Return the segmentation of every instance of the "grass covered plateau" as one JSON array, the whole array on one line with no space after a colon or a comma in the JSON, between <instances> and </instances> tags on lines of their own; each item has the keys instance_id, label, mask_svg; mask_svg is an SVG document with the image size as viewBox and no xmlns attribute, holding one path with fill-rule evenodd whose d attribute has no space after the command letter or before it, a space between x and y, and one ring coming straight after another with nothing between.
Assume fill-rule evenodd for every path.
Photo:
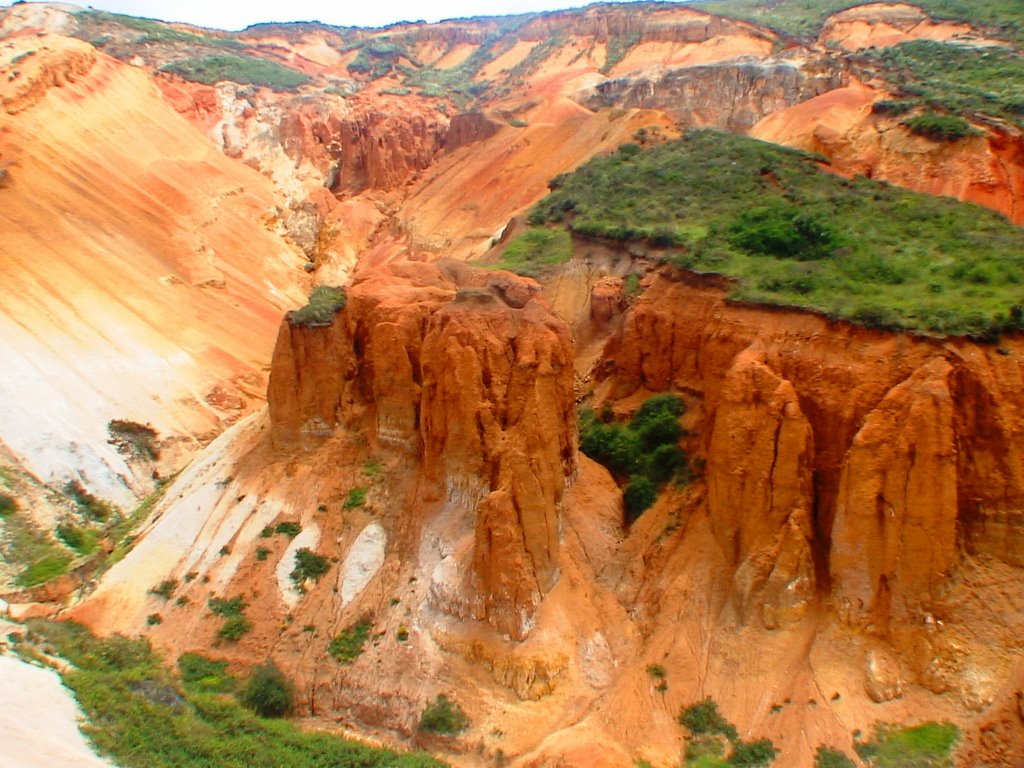
<instances>
[{"instance_id":1,"label":"grass covered plateau","mask_svg":"<svg viewBox=\"0 0 1024 768\"><path fill-rule=\"evenodd\" d=\"M824 170L818 157L756 140L709 131L693 131L678 140L643 149L632 143L551 181L552 192L528 214L532 226L561 223L578 235L622 241L648 241L679 267L735 278L732 299L809 309L871 327L990 337L1024 326L1024 230L985 208L901 189L863 178L845 179Z\"/></svg>"}]
</instances>

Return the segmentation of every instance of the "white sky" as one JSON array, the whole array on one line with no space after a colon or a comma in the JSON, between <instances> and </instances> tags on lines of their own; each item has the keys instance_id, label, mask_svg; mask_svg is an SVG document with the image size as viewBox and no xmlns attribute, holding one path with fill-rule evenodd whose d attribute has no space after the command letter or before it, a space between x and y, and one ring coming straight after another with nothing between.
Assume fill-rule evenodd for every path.
<instances>
[{"instance_id":1,"label":"white sky","mask_svg":"<svg viewBox=\"0 0 1024 768\"><path fill-rule=\"evenodd\" d=\"M588 4L589 0L336 0L248 0L242 2L218 0L92 0L91 8L136 16L191 23L217 29L236 30L258 22L283 21L319 21L334 25L380 27L394 22L424 20L430 22L467 16L502 15L576 7ZM2 0L0 6L12 5L12 0Z\"/></svg>"}]
</instances>

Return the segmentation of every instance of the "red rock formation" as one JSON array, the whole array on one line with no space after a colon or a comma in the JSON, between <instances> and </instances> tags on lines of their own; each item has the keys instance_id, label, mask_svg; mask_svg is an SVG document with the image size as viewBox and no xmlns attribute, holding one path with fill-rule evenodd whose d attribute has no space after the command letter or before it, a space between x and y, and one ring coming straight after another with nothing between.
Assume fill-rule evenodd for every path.
<instances>
[{"instance_id":1,"label":"red rock formation","mask_svg":"<svg viewBox=\"0 0 1024 768\"><path fill-rule=\"evenodd\" d=\"M328 327L304 328L283 324L273 362L269 398L274 443L285 448L311 436L328 434L339 423L356 423L365 413L378 441L407 450L419 458L427 484L444 491L451 502L475 510L470 579L453 590L462 607L457 609L437 598L438 607L487 618L498 629L520 639L527 634L540 599L553 585L558 563L558 511L565 483L575 470L574 416L571 350L567 326L552 316L535 285L504 273L488 273L453 264L439 266L405 261L380 270L351 288L347 307ZM420 490L420 502L441 492ZM467 597L465 590L479 591L479 599Z\"/></svg>"},{"instance_id":2,"label":"red rock formation","mask_svg":"<svg viewBox=\"0 0 1024 768\"><path fill-rule=\"evenodd\" d=\"M741 608L761 584L782 581L784 573L806 586L813 577L808 556L812 552L819 575L826 567L845 617L885 634L891 620L912 624L934 606L957 561L960 545L1019 564L1020 554L1021 447L1009 436L1022 425L1020 406L1024 386L1015 357L1022 347L1019 340L1003 341L1010 355L964 341L946 342L868 331L785 310L765 311L727 304L720 289L687 285L664 276L655 282L627 316L621 336L609 343L600 393L619 398L638 390L684 390L702 399L709 505L719 545L737 569L736 596Z\"/></svg>"}]
</instances>

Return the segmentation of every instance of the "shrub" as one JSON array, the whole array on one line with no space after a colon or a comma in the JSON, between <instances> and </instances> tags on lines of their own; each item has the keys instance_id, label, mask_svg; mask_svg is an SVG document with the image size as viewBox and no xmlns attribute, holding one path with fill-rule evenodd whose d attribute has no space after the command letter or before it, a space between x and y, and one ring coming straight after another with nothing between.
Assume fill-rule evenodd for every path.
<instances>
[{"instance_id":1,"label":"shrub","mask_svg":"<svg viewBox=\"0 0 1024 768\"><path fill-rule=\"evenodd\" d=\"M566 262L572 257L572 243L570 233L563 228L530 227L511 241L503 253L501 261L493 265L496 269L504 269L524 276L535 277L539 275L541 269Z\"/></svg>"},{"instance_id":2,"label":"shrub","mask_svg":"<svg viewBox=\"0 0 1024 768\"><path fill-rule=\"evenodd\" d=\"M307 579L317 581L330 570L330 561L326 558L305 547L297 551L295 557L295 566L290 575L292 581L300 590Z\"/></svg>"},{"instance_id":3,"label":"shrub","mask_svg":"<svg viewBox=\"0 0 1024 768\"><path fill-rule=\"evenodd\" d=\"M256 560L261 562L266 560L270 552L268 548L260 546L256 549L255 556L256 554Z\"/></svg>"},{"instance_id":4,"label":"shrub","mask_svg":"<svg viewBox=\"0 0 1024 768\"><path fill-rule=\"evenodd\" d=\"M168 579L161 582L156 586L150 589L148 593L156 595L166 600L172 596L178 585L177 579Z\"/></svg>"},{"instance_id":5,"label":"shrub","mask_svg":"<svg viewBox=\"0 0 1024 768\"><path fill-rule=\"evenodd\" d=\"M308 327L328 326L332 323L335 315L346 306L347 298L345 291L341 287L321 285L314 288L309 297L307 305L299 309L288 312L286 316L292 325Z\"/></svg>"},{"instance_id":6,"label":"shrub","mask_svg":"<svg viewBox=\"0 0 1024 768\"><path fill-rule=\"evenodd\" d=\"M824 221L811 213L789 205L776 204L768 206L757 207L742 211L730 227L730 241L733 246L752 253L782 258L792 258L800 260L815 260L828 255L838 244L836 237Z\"/></svg>"},{"instance_id":7,"label":"shrub","mask_svg":"<svg viewBox=\"0 0 1024 768\"><path fill-rule=\"evenodd\" d=\"M689 730L693 736L720 734L735 742L738 738L738 733L735 727L719 714L716 702L710 696L682 710L678 718L678 722Z\"/></svg>"},{"instance_id":8,"label":"shrub","mask_svg":"<svg viewBox=\"0 0 1024 768\"><path fill-rule=\"evenodd\" d=\"M908 101L886 100L880 100L872 104L872 112L876 114L896 116L908 113L914 108L914 102Z\"/></svg>"},{"instance_id":9,"label":"shrub","mask_svg":"<svg viewBox=\"0 0 1024 768\"><path fill-rule=\"evenodd\" d=\"M90 555L98 549L98 538L96 533L90 529L66 522L58 524L55 535L70 548L81 555Z\"/></svg>"},{"instance_id":10,"label":"shrub","mask_svg":"<svg viewBox=\"0 0 1024 768\"><path fill-rule=\"evenodd\" d=\"M243 55L220 54L200 59L189 59L164 65L160 70L178 75L187 80L207 84L213 84L223 81L231 81L242 84L249 84L281 91L293 90L309 81L307 76L297 71L271 61Z\"/></svg>"},{"instance_id":11,"label":"shrub","mask_svg":"<svg viewBox=\"0 0 1024 768\"><path fill-rule=\"evenodd\" d=\"M815 768L857 768L852 759L842 752L838 750L822 745L818 747L815 756Z\"/></svg>"},{"instance_id":12,"label":"shrub","mask_svg":"<svg viewBox=\"0 0 1024 768\"><path fill-rule=\"evenodd\" d=\"M366 488L352 488L349 492L344 502L343 509L348 510L363 506L365 503L367 492Z\"/></svg>"},{"instance_id":13,"label":"shrub","mask_svg":"<svg viewBox=\"0 0 1024 768\"><path fill-rule=\"evenodd\" d=\"M677 444L684 431L678 421L684 410L684 403L676 394L664 393L651 397L640 406L628 425L602 422L591 409L581 410L579 418L580 450L588 456L603 465L620 479L629 478L624 491L624 509L627 523L631 523L657 499L657 485L676 477L685 477L687 468L686 455Z\"/></svg>"},{"instance_id":14,"label":"shrub","mask_svg":"<svg viewBox=\"0 0 1024 768\"><path fill-rule=\"evenodd\" d=\"M17 581L21 586L28 587L36 586L64 574L72 559L65 555L49 555L31 564L18 575Z\"/></svg>"},{"instance_id":15,"label":"shrub","mask_svg":"<svg viewBox=\"0 0 1024 768\"><path fill-rule=\"evenodd\" d=\"M77 479L68 482L64 488L66 494L77 506L81 514L89 518L99 521L105 521L112 515L114 511L110 505L93 495Z\"/></svg>"},{"instance_id":16,"label":"shrub","mask_svg":"<svg viewBox=\"0 0 1024 768\"><path fill-rule=\"evenodd\" d=\"M159 458L159 451L156 445L158 434L152 427L125 420L111 420L108 424L109 443L113 445L123 455L129 458L136 458L153 461Z\"/></svg>"},{"instance_id":17,"label":"shrub","mask_svg":"<svg viewBox=\"0 0 1024 768\"><path fill-rule=\"evenodd\" d=\"M252 623L243 615L235 615L227 618L224 623L217 632L217 637L230 642L236 642L243 636L252 630Z\"/></svg>"},{"instance_id":18,"label":"shrub","mask_svg":"<svg viewBox=\"0 0 1024 768\"><path fill-rule=\"evenodd\" d=\"M152 613L147 616L146 622L148 626L155 626L163 623L163 618L161 614L157 613Z\"/></svg>"},{"instance_id":19,"label":"shrub","mask_svg":"<svg viewBox=\"0 0 1024 768\"><path fill-rule=\"evenodd\" d=\"M730 764L738 766L762 766L770 764L778 753L770 739L759 739L751 742L736 741L728 760Z\"/></svg>"},{"instance_id":20,"label":"shrub","mask_svg":"<svg viewBox=\"0 0 1024 768\"><path fill-rule=\"evenodd\" d=\"M959 727L950 723L927 722L914 727L900 728L890 724L881 724L876 726L874 738L868 742L858 742L853 746L861 758L876 768L916 768L923 765L932 768L947 768L952 765L950 754L960 735Z\"/></svg>"},{"instance_id":21,"label":"shrub","mask_svg":"<svg viewBox=\"0 0 1024 768\"><path fill-rule=\"evenodd\" d=\"M425 708L418 727L422 731L445 735L454 735L468 728L470 723L469 718L458 704L448 699L447 695L439 694L434 701Z\"/></svg>"},{"instance_id":22,"label":"shrub","mask_svg":"<svg viewBox=\"0 0 1024 768\"><path fill-rule=\"evenodd\" d=\"M18 503L16 498L4 492L0 492L0 517L4 517L18 510Z\"/></svg>"},{"instance_id":23,"label":"shrub","mask_svg":"<svg viewBox=\"0 0 1024 768\"><path fill-rule=\"evenodd\" d=\"M646 671L650 676L661 679L665 678L667 674L667 670L662 664L653 663L646 666Z\"/></svg>"},{"instance_id":24,"label":"shrub","mask_svg":"<svg viewBox=\"0 0 1024 768\"><path fill-rule=\"evenodd\" d=\"M227 672L228 663L224 661L211 659L196 653L188 652L180 656L177 664L182 681L185 685L201 690L213 692L226 692L232 690L236 683L236 679Z\"/></svg>"},{"instance_id":25,"label":"shrub","mask_svg":"<svg viewBox=\"0 0 1024 768\"><path fill-rule=\"evenodd\" d=\"M292 685L288 679L272 660L268 660L263 664L255 667L239 692L238 698L243 705L264 717L282 717L292 709L294 693Z\"/></svg>"},{"instance_id":26,"label":"shrub","mask_svg":"<svg viewBox=\"0 0 1024 768\"><path fill-rule=\"evenodd\" d=\"M298 522L290 521L278 523L274 529L275 533L287 535L289 538L293 538L299 534L302 530L301 526Z\"/></svg>"},{"instance_id":27,"label":"shrub","mask_svg":"<svg viewBox=\"0 0 1024 768\"><path fill-rule=\"evenodd\" d=\"M953 115L941 115L933 113L927 113L906 119L903 123L913 133L936 141L953 142L969 136L980 135L980 131L972 127L964 118Z\"/></svg>"},{"instance_id":28,"label":"shrub","mask_svg":"<svg viewBox=\"0 0 1024 768\"><path fill-rule=\"evenodd\" d=\"M246 603L245 599L241 594L229 599L217 598L211 598L208 602L208 606L214 614L224 617L230 617L242 615L246 607Z\"/></svg>"},{"instance_id":29,"label":"shrub","mask_svg":"<svg viewBox=\"0 0 1024 768\"><path fill-rule=\"evenodd\" d=\"M623 492L623 501L627 522L632 523L657 500L657 488L652 480L642 475L634 475L630 479Z\"/></svg>"},{"instance_id":30,"label":"shrub","mask_svg":"<svg viewBox=\"0 0 1024 768\"><path fill-rule=\"evenodd\" d=\"M369 620L363 619L351 625L338 634L331 642L328 649L331 656L341 663L347 665L351 664L362 654L364 645L369 636L372 626Z\"/></svg>"}]
</instances>

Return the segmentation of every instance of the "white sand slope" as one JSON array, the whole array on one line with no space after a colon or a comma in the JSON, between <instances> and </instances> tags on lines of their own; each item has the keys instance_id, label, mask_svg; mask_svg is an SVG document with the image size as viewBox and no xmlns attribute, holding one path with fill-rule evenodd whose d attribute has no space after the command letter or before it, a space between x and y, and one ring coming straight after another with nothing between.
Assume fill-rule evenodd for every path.
<instances>
[{"instance_id":1,"label":"white sand slope","mask_svg":"<svg viewBox=\"0 0 1024 768\"><path fill-rule=\"evenodd\" d=\"M96 756L78 727L81 715L70 691L63 686L59 676L53 671L33 666L10 656L0 656L0 732L2 763L5 768L111 768L112 764Z\"/></svg>"}]
</instances>

